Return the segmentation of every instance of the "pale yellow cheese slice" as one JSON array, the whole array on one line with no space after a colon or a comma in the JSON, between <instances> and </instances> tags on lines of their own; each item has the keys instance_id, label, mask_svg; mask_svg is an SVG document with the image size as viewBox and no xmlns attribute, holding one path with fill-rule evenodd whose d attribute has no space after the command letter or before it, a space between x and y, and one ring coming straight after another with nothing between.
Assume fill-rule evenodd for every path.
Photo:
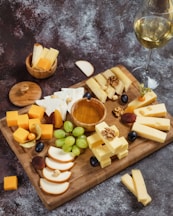
<instances>
[{"instance_id":1,"label":"pale yellow cheese slice","mask_svg":"<svg viewBox=\"0 0 173 216\"><path fill-rule=\"evenodd\" d=\"M168 131L170 130L170 119L166 118L151 117L137 116L136 118L136 122L140 124L145 125L150 127L155 128L159 130Z\"/></svg>"},{"instance_id":2,"label":"pale yellow cheese slice","mask_svg":"<svg viewBox=\"0 0 173 216\"><path fill-rule=\"evenodd\" d=\"M162 104L156 104L143 107L135 109L134 112L137 115L147 116L158 117L166 117L167 111L166 107L164 103L160 103Z\"/></svg>"},{"instance_id":3,"label":"pale yellow cheese slice","mask_svg":"<svg viewBox=\"0 0 173 216\"><path fill-rule=\"evenodd\" d=\"M139 202L145 202L148 198L148 194L145 182L142 174L140 170L138 169L133 169L132 172L132 176L136 192L137 198Z\"/></svg>"},{"instance_id":4,"label":"pale yellow cheese slice","mask_svg":"<svg viewBox=\"0 0 173 216\"><path fill-rule=\"evenodd\" d=\"M111 165L111 158L107 158L104 160L100 161L100 165L102 169L103 168L107 166Z\"/></svg>"},{"instance_id":5,"label":"pale yellow cheese slice","mask_svg":"<svg viewBox=\"0 0 173 216\"><path fill-rule=\"evenodd\" d=\"M125 149L127 150L122 151L117 154L117 156L119 160L127 156L128 154L128 149Z\"/></svg>"},{"instance_id":6,"label":"pale yellow cheese slice","mask_svg":"<svg viewBox=\"0 0 173 216\"><path fill-rule=\"evenodd\" d=\"M112 156L113 156L112 152L111 152L107 146L108 145L101 145L99 146L98 146L94 148L92 148L92 151L95 156L96 157L98 161L102 161L106 159L111 157Z\"/></svg>"},{"instance_id":7,"label":"pale yellow cheese slice","mask_svg":"<svg viewBox=\"0 0 173 216\"><path fill-rule=\"evenodd\" d=\"M128 78L119 67L115 67L111 68L111 71L123 82L126 93L127 92L132 82L131 79Z\"/></svg>"},{"instance_id":8,"label":"pale yellow cheese slice","mask_svg":"<svg viewBox=\"0 0 173 216\"><path fill-rule=\"evenodd\" d=\"M107 98L107 95L103 89L102 91L102 89L95 79L91 77L92 78L89 78L86 82L86 84L91 90L95 95L101 102L105 103Z\"/></svg>"},{"instance_id":9,"label":"pale yellow cheese slice","mask_svg":"<svg viewBox=\"0 0 173 216\"><path fill-rule=\"evenodd\" d=\"M137 197L137 193L135 187L133 179L129 174L124 174L121 178L121 182L125 185L130 192L133 193L134 196ZM152 200L150 195L148 193L147 196L146 200L140 202L145 206L148 205Z\"/></svg>"},{"instance_id":10,"label":"pale yellow cheese slice","mask_svg":"<svg viewBox=\"0 0 173 216\"><path fill-rule=\"evenodd\" d=\"M88 145L91 150L93 148L99 146L104 143L100 137L97 133L95 133L90 135L87 137L87 139Z\"/></svg>"},{"instance_id":11,"label":"pale yellow cheese slice","mask_svg":"<svg viewBox=\"0 0 173 216\"><path fill-rule=\"evenodd\" d=\"M157 95L152 91L148 92L145 94L145 100L143 101L139 101L138 98L135 99L128 104L127 108L128 110L128 107L133 107L133 109L140 108L138 107L143 107L148 105L155 101L157 99Z\"/></svg>"},{"instance_id":12,"label":"pale yellow cheese slice","mask_svg":"<svg viewBox=\"0 0 173 216\"><path fill-rule=\"evenodd\" d=\"M167 133L154 128L149 127L145 125L140 124L136 122L133 125L131 130L134 131L136 131L138 135L144 138L152 140L157 142L164 143L166 139L167 135Z\"/></svg>"}]
</instances>

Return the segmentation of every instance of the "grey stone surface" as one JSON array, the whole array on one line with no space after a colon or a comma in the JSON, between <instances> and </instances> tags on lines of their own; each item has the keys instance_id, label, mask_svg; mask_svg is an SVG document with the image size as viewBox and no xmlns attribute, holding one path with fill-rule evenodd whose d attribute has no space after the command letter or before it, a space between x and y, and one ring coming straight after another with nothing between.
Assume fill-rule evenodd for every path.
<instances>
[{"instance_id":1,"label":"grey stone surface","mask_svg":"<svg viewBox=\"0 0 173 216\"><path fill-rule=\"evenodd\" d=\"M145 58L147 51L138 42L135 37L133 30L133 22L136 11L141 5L141 0L135 0L131 1L123 0L76 0L72 1L64 0L53 1L49 0L36 1L26 0L0 0L0 95L0 118L4 117L7 110L14 110L17 108L8 101L8 93L10 89L15 83L26 80L37 82L41 87L45 96L57 91L62 87L66 87L79 82L87 78L73 65L76 60L83 59L90 61L95 66L95 74L120 63L127 67L130 71L145 62ZM109 179L65 204L52 211L48 211L43 205L18 160L7 144L2 134L0 132L0 215L33 216L39 215L62 216L81 216L85 215L106 216L122 216L126 215L137 216L147 216L151 215L156 216L167 216L172 214L173 206L173 195L172 191L173 183L173 148L172 143L130 167L115 175ZM59 67L54 76L44 80L37 80L30 76L26 70L25 65L25 57L30 53L35 42L39 42L48 47L53 47L60 50ZM165 47L155 50L152 56L151 67L160 73L160 86L155 90L158 95L158 100L165 103L169 112L173 114L172 105L173 107L173 84L172 80L173 70L173 41L170 41ZM145 207L138 203L135 197L122 186L120 182L121 176L127 172L129 173L133 168L137 168L141 169L147 182L148 190L153 200L151 204ZM19 187L17 191L3 191L3 177L8 175L17 175L19 179Z\"/></svg>"}]
</instances>

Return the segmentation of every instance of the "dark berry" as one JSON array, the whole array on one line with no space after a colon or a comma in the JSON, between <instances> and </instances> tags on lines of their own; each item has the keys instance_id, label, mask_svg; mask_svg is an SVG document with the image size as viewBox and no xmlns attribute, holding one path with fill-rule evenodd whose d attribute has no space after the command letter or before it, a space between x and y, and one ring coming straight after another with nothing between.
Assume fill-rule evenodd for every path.
<instances>
[{"instance_id":1,"label":"dark berry","mask_svg":"<svg viewBox=\"0 0 173 216\"><path fill-rule=\"evenodd\" d=\"M121 97L121 101L124 105L125 104L128 102L128 95L124 94L122 94Z\"/></svg>"},{"instance_id":2,"label":"dark berry","mask_svg":"<svg viewBox=\"0 0 173 216\"><path fill-rule=\"evenodd\" d=\"M86 92L83 97L89 99L91 99L92 96L90 92Z\"/></svg>"},{"instance_id":3,"label":"dark berry","mask_svg":"<svg viewBox=\"0 0 173 216\"><path fill-rule=\"evenodd\" d=\"M90 164L95 167L99 165L99 162L95 156L91 156L90 160Z\"/></svg>"},{"instance_id":4,"label":"dark berry","mask_svg":"<svg viewBox=\"0 0 173 216\"><path fill-rule=\"evenodd\" d=\"M137 138L137 133L134 131L132 131L128 133L128 139L131 143L132 142Z\"/></svg>"},{"instance_id":5,"label":"dark berry","mask_svg":"<svg viewBox=\"0 0 173 216\"><path fill-rule=\"evenodd\" d=\"M37 152L41 152L44 148L44 143L42 142L38 142L35 147L35 151Z\"/></svg>"}]
</instances>

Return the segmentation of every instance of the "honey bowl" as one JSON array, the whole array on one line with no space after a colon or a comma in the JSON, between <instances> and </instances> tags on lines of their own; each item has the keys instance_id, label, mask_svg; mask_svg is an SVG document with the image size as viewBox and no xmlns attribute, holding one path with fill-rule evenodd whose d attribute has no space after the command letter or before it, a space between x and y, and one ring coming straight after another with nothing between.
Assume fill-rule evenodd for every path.
<instances>
[{"instance_id":1,"label":"honey bowl","mask_svg":"<svg viewBox=\"0 0 173 216\"><path fill-rule=\"evenodd\" d=\"M71 109L71 114L72 120L73 120L75 125L79 126L84 127L86 131L94 131L95 129L95 125L101 122L105 119L107 112L105 105L100 101L97 99L93 98L89 99L85 98L81 98L83 99L80 99L74 103Z\"/></svg>"},{"instance_id":2,"label":"honey bowl","mask_svg":"<svg viewBox=\"0 0 173 216\"><path fill-rule=\"evenodd\" d=\"M51 70L45 71L41 70L36 68L34 68L31 66L32 58L32 54L33 53L29 54L26 58L25 62L27 70L32 76L38 79L43 79L47 78L51 76L55 73L57 66L57 58L55 61L50 69Z\"/></svg>"}]
</instances>

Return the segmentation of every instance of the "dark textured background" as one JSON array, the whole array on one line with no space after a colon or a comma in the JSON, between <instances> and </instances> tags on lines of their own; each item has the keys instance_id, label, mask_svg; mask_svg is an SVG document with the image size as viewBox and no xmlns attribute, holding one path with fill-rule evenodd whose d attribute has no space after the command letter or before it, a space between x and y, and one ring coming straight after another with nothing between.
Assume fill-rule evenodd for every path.
<instances>
[{"instance_id":1,"label":"dark textured background","mask_svg":"<svg viewBox=\"0 0 173 216\"><path fill-rule=\"evenodd\" d=\"M96 74L120 63L127 67L130 71L134 68L145 62L146 50L140 46L135 37L133 30L133 22L136 11L140 6L141 0L135 0L131 1L125 0L76 0L72 1L64 0L39 0L35 1L27 0L0 0L0 118L4 117L7 110L13 110L18 109L8 101L8 95L10 88L16 83L22 81L33 81L37 83L41 86L43 92L43 96L49 95L63 87L67 87L87 78L75 67L74 62L80 59L88 60L94 65ZM173 207L172 201L173 199L172 189L173 185L173 146L171 144L125 170L67 203L52 211L48 211L41 202L18 160L9 147L1 133L0 134L0 215L34 216L38 215L63 216L80 216L84 215L107 216L120 216L129 215L134 216L138 215L143 216L155 215L160 216L172 215ZM45 80L37 80L30 76L26 70L25 65L25 58L31 52L35 42L41 43L47 47L53 47L60 50L59 65L55 75ZM172 76L173 60L173 41L170 41L166 46L153 52L151 66L156 71L160 72L161 80L159 87L155 90L160 101L165 102L169 112L172 114L173 96L172 92L173 88ZM136 198L123 187L120 182L120 178L125 172L130 172L132 168L137 168L141 169L147 182L148 190L153 200L151 204L146 207L144 207L136 201ZM8 175L17 175L19 180L19 187L17 191L3 191L3 177Z\"/></svg>"}]
</instances>

